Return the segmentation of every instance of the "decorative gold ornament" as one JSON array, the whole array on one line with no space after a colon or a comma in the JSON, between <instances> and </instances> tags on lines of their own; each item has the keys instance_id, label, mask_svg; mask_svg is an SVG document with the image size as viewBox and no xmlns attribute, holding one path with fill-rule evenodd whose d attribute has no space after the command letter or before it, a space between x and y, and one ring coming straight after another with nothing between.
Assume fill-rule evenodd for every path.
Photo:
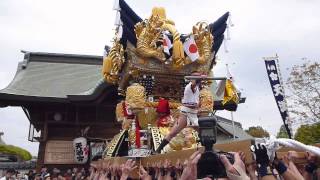
<instances>
[{"instance_id":1,"label":"decorative gold ornament","mask_svg":"<svg viewBox=\"0 0 320 180\"><path fill-rule=\"evenodd\" d=\"M121 132L114 136L114 138L110 141L112 142L108 143L106 149L104 153L105 158L114 156L117 151L119 147L119 144L122 143L124 136L124 135L126 131L124 130L121 131Z\"/></svg>"},{"instance_id":2,"label":"decorative gold ornament","mask_svg":"<svg viewBox=\"0 0 320 180\"><path fill-rule=\"evenodd\" d=\"M145 92L145 88L139 84L137 83L135 83L133 84L127 88L126 95L126 100L125 100L128 106L131 110L136 109L143 109L145 106L145 98L146 100Z\"/></svg>"},{"instance_id":3,"label":"decorative gold ornament","mask_svg":"<svg viewBox=\"0 0 320 180\"><path fill-rule=\"evenodd\" d=\"M122 122L123 121L125 117L124 118L123 103L125 101L121 101L121 102L117 104L116 108L115 112L116 110L116 117L118 122Z\"/></svg>"},{"instance_id":4,"label":"decorative gold ornament","mask_svg":"<svg viewBox=\"0 0 320 180\"><path fill-rule=\"evenodd\" d=\"M143 57L155 58L163 62L165 61L165 55L163 51L163 46L157 47L157 42L160 43L163 41L162 36L163 32L168 31L172 34L173 38L172 66L173 69L181 69L184 65L192 63L192 62L189 58L184 56L184 50L183 45L180 39L180 33L176 29L173 21L167 19L166 17L165 8L156 7L152 9L152 14L149 19L146 20L135 25L135 31L137 39L137 47L136 49L138 54ZM196 44L198 48L199 57L197 61L195 61L204 66L209 61L212 55L211 51L213 42L213 37L209 29L208 25L204 22L199 22L193 27L192 34L194 35Z\"/></svg>"},{"instance_id":5,"label":"decorative gold ornament","mask_svg":"<svg viewBox=\"0 0 320 180\"><path fill-rule=\"evenodd\" d=\"M212 52L211 52L213 41L213 37L209 29L209 26L204 22L199 22L194 26L193 27L193 33L198 50L200 56L196 62L197 62L200 64L205 64L210 60Z\"/></svg>"},{"instance_id":6,"label":"decorative gold ornament","mask_svg":"<svg viewBox=\"0 0 320 180\"><path fill-rule=\"evenodd\" d=\"M163 46L157 47L157 42L162 42L162 33L165 31L169 31L173 36L173 55L172 53L173 66L176 68L181 68L184 64L184 52L182 43L180 40L180 35L176 29L173 21L166 19L165 9L160 7L156 7L152 9L152 14L149 19L139 23L135 24L135 29L137 40L137 50L136 48L138 54L144 57L149 57L157 59L163 62L165 61L165 55L163 51Z\"/></svg>"},{"instance_id":7,"label":"decorative gold ornament","mask_svg":"<svg viewBox=\"0 0 320 180\"><path fill-rule=\"evenodd\" d=\"M130 145L134 147L136 144L136 133L135 129L131 127L129 130L128 134L129 138Z\"/></svg>"},{"instance_id":8,"label":"decorative gold ornament","mask_svg":"<svg viewBox=\"0 0 320 180\"><path fill-rule=\"evenodd\" d=\"M222 102L223 105L229 102L237 104L239 103L239 97L237 93L237 91L234 85L231 80L227 79L226 82L225 89L224 98Z\"/></svg>"},{"instance_id":9,"label":"decorative gold ornament","mask_svg":"<svg viewBox=\"0 0 320 180\"><path fill-rule=\"evenodd\" d=\"M150 131L151 130L152 137L154 148L155 149L157 149L161 143L164 137L160 132L158 127L151 127Z\"/></svg>"},{"instance_id":10,"label":"decorative gold ornament","mask_svg":"<svg viewBox=\"0 0 320 180\"><path fill-rule=\"evenodd\" d=\"M130 126L131 126L132 120L127 118L124 118L122 122L122 129L125 130L129 130Z\"/></svg>"},{"instance_id":11,"label":"decorative gold ornament","mask_svg":"<svg viewBox=\"0 0 320 180\"><path fill-rule=\"evenodd\" d=\"M196 146L196 144L198 136L196 135L198 134L194 129L190 128L186 127L188 128L185 128L172 139L169 144L164 149L165 152L178 151L184 149L194 148L192 147ZM159 128L161 134L164 136L170 131L170 128Z\"/></svg>"},{"instance_id":12,"label":"decorative gold ornament","mask_svg":"<svg viewBox=\"0 0 320 180\"><path fill-rule=\"evenodd\" d=\"M165 61L165 56L163 52L163 48L161 47L157 47L156 43L160 40L162 31L161 30L162 24L163 26L163 21L159 21L159 16L150 16L149 20L138 23L135 25L137 40L137 48L136 50L138 54L144 57L148 57L157 59L161 61Z\"/></svg>"},{"instance_id":13,"label":"decorative gold ornament","mask_svg":"<svg viewBox=\"0 0 320 180\"><path fill-rule=\"evenodd\" d=\"M203 88L200 92L200 107L199 111L202 112L212 112L213 110L214 100L213 95L209 88L210 87L207 87Z\"/></svg>"},{"instance_id":14,"label":"decorative gold ornament","mask_svg":"<svg viewBox=\"0 0 320 180\"><path fill-rule=\"evenodd\" d=\"M175 137L170 140L169 147L167 146L164 150L167 152L174 150L177 151L182 150L185 145L185 138L183 133L181 132L179 133L175 136Z\"/></svg>"},{"instance_id":15,"label":"decorative gold ornament","mask_svg":"<svg viewBox=\"0 0 320 180\"><path fill-rule=\"evenodd\" d=\"M137 119L139 122L139 126L140 124L141 129L147 129L149 123L150 124L153 126L156 126L156 121L158 116L157 113L154 108L150 108L146 107L144 109L137 113Z\"/></svg>"},{"instance_id":16,"label":"decorative gold ornament","mask_svg":"<svg viewBox=\"0 0 320 180\"><path fill-rule=\"evenodd\" d=\"M122 44L121 45L120 41L115 40L114 44L109 53L103 60L103 64L102 73L105 80L109 83L115 84L118 82L119 78L119 73L124 62L125 62L124 51Z\"/></svg>"}]
</instances>

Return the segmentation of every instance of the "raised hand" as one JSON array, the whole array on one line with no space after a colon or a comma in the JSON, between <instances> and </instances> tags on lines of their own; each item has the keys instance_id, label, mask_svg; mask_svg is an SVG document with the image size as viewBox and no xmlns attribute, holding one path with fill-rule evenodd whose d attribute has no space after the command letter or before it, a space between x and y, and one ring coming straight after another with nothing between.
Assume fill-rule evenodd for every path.
<instances>
[{"instance_id":1,"label":"raised hand","mask_svg":"<svg viewBox=\"0 0 320 180\"><path fill-rule=\"evenodd\" d=\"M131 172L136 168L138 167L136 166L135 165L136 162L131 159L128 159L126 162L126 163L121 166L121 170L122 174L120 180L126 180L129 176L130 172Z\"/></svg>"},{"instance_id":2,"label":"raised hand","mask_svg":"<svg viewBox=\"0 0 320 180\"><path fill-rule=\"evenodd\" d=\"M197 178L197 164L199 160L201 157L201 153L198 151L197 151L193 153L189 159L190 160L186 160L184 164L185 164L185 166L181 176L181 180L196 180Z\"/></svg>"},{"instance_id":3,"label":"raised hand","mask_svg":"<svg viewBox=\"0 0 320 180\"><path fill-rule=\"evenodd\" d=\"M252 152L254 152L256 160L256 163L261 166L263 165L268 166L270 161L269 158L266 147L262 144L257 144L259 145L252 145L251 148Z\"/></svg>"},{"instance_id":4,"label":"raised hand","mask_svg":"<svg viewBox=\"0 0 320 180\"><path fill-rule=\"evenodd\" d=\"M140 179L145 180L151 180L152 178L144 168L145 167L141 166L140 165L139 174Z\"/></svg>"},{"instance_id":5,"label":"raised hand","mask_svg":"<svg viewBox=\"0 0 320 180\"><path fill-rule=\"evenodd\" d=\"M249 180L249 177L247 176L244 162L242 161L240 156L239 153L229 152L234 155L234 164L231 164L227 157L225 155L221 155L220 157L221 161L225 167L227 175L231 180L238 179L240 178L244 180Z\"/></svg>"}]
</instances>

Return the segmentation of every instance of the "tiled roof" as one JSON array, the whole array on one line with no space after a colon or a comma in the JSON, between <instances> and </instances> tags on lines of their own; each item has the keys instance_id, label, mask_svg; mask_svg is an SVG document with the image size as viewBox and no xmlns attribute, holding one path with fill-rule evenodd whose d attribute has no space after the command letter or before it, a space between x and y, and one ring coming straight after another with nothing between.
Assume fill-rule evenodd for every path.
<instances>
[{"instance_id":1,"label":"tiled roof","mask_svg":"<svg viewBox=\"0 0 320 180\"><path fill-rule=\"evenodd\" d=\"M240 140L248 139L252 139L253 137L246 133L242 128L242 127L241 123L235 121L234 124L234 130L233 128L232 121L228 119L218 116L217 115L217 119L218 129L219 127L221 128L231 135L233 135L234 134L237 139Z\"/></svg>"},{"instance_id":2,"label":"tiled roof","mask_svg":"<svg viewBox=\"0 0 320 180\"><path fill-rule=\"evenodd\" d=\"M61 54L27 52L29 53L25 53L25 60L19 63L16 75L10 84L5 88L0 91L0 97L6 95L34 97L35 101L37 97L42 98L46 97L49 98L62 99L67 98L67 95L80 94L89 90L96 86L96 84L100 82L102 78L101 74L102 62L102 57L100 56L79 55Z\"/></svg>"}]
</instances>

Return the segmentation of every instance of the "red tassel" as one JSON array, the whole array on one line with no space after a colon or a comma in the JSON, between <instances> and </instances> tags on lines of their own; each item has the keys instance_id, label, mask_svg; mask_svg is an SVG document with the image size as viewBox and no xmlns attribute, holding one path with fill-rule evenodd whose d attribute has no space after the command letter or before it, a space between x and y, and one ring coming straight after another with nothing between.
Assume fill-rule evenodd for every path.
<instances>
[{"instance_id":1,"label":"red tassel","mask_svg":"<svg viewBox=\"0 0 320 180\"><path fill-rule=\"evenodd\" d=\"M136 120L136 147L139 148L141 147L140 132L141 127L140 126L138 119L136 118L135 122Z\"/></svg>"}]
</instances>

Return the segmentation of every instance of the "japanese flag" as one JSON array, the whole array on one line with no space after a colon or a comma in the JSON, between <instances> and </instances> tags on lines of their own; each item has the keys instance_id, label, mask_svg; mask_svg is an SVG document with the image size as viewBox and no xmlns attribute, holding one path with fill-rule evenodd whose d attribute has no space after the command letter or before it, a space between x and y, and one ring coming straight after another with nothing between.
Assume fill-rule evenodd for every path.
<instances>
[{"instance_id":1,"label":"japanese flag","mask_svg":"<svg viewBox=\"0 0 320 180\"><path fill-rule=\"evenodd\" d=\"M164 33L163 34L163 49L166 54L170 55L170 52L169 51L172 47L173 46L171 41L168 36Z\"/></svg>"},{"instance_id":2,"label":"japanese flag","mask_svg":"<svg viewBox=\"0 0 320 180\"><path fill-rule=\"evenodd\" d=\"M198 49L194 39L194 37L192 34L184 43L184 50L185 52L193 62L197 60L199 57Z\"/></svg>"}]
</instances>

